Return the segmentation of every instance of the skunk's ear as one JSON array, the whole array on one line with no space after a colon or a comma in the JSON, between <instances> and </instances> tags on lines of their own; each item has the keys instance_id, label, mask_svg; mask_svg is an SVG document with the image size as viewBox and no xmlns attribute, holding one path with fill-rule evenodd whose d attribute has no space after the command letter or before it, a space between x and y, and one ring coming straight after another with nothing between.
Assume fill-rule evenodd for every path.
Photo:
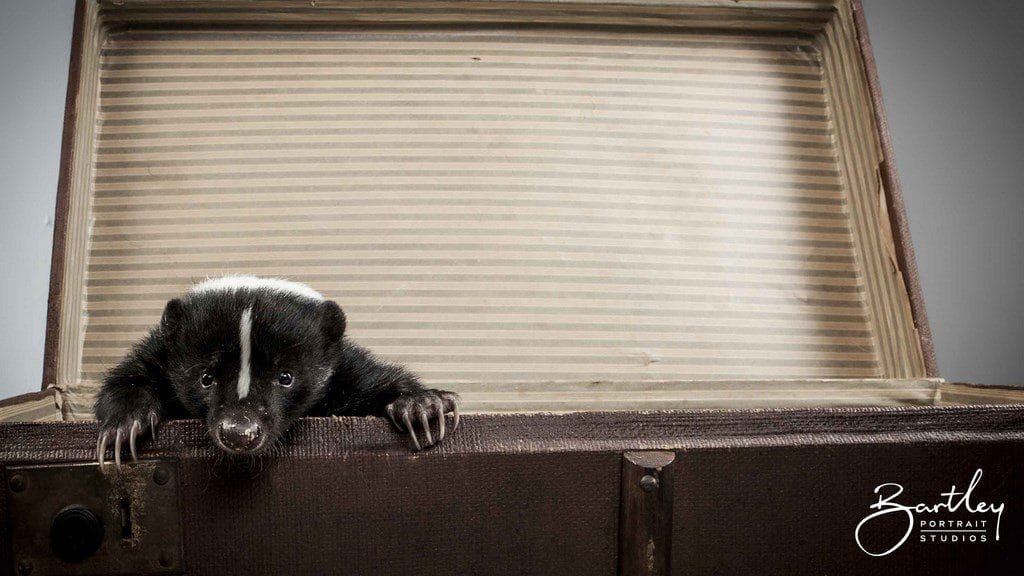
<instances>
[{"instance_id":1,"label":"skunk's ear","mask_svg":"<svg viewBox=\"0 0 1024 576\"><path fill-rule=\"evenodd\" d=\"M317 312L323 336L327 347L329 347L340 342L344 334L346 326L346 317L340 306L336 302L329 300L325 300L318 305Z\"/></svg>"},{"instance_id":2,"label":"skunk's ear","mask_svg":"<svg viewBox=\"0 0 1024 576\"><path fill-rule=\"evenodd\" d=\"M165 340L174 340L180 331L184 318L184 307L181 299L172 299L167 304L162 315L160 324L161 328L161 332Z\"/></svg>"}]
</instances>

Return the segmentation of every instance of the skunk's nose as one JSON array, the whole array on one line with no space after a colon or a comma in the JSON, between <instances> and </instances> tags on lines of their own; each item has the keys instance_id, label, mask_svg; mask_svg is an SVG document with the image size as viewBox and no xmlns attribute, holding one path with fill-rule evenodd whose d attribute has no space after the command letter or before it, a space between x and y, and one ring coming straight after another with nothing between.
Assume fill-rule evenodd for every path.
<instances>
[{"instance_id":1,"label":"skunk's nose","mask_svg":"<svg viewBox=\"0 0 1024 576\"><path fill-rule=\"evenodd\" d=\"M262 444L263 437L262 430L257 420L244 413L222 418L216 431L219 442L229 449L238 452L254 450Z\"/></svg>"}]
</instances>

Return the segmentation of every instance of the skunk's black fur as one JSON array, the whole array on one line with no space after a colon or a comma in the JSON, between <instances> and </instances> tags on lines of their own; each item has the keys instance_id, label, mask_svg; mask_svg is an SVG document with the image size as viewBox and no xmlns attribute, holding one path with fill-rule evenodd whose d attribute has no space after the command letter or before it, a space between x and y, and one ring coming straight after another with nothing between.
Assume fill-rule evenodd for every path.
<instances>
[{"instance_id":1,"label":"skunk's black fur","mask_svg":"<svg viewBox=\"0 0 1024 576\"><path fill-rule=\"evenodd\" d=\"M101 461L107 444L134 442L134 437L149 432L162 420L194 417L204 419L216 444L230 452L256 453L274 444L296 419L305 416L349 415L356 416L390 416L395 425L409 433L418 449L415 427L428 445L435 442L430 425L437 424L437 440L443 439L445 413L457 412L458 396L451 392L424 389L414 374L399 366L381 361L345 337L346 317L336 302L288 290L291 285L319 296L307 287L288 283L261 284L259 279L243 279L224 289L203 289L203 283L166 305L161 322L128 353L124 360L107 374L94 409L101 424L99 454ZM239 415L246 423L251 421L262 438L241 450L224 445L217 431ZM243 371L242 331L246 329L244 314L249 314L250 340L248 386L238 385Z\"/></svg>"}]
</instances>

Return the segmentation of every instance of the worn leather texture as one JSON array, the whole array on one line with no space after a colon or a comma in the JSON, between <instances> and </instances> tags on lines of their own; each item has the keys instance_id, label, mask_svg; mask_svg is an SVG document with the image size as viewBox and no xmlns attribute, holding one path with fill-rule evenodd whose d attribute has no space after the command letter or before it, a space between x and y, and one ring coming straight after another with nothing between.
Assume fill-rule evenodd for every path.
<instances>
[{"instance_id":1,"label":"worn leather texture","mask_svg":"<svg viewBox=\"0 0 1024 576\"><path fill-rule=\"evenodd\" d=\"M1018 464L1024 454L1024 414L1015 407L722 411L465 417L461 428L435 450L414 455L382 418L304 419L274 454L254 461L230 461L209 444L200 421L169 422L141 457L180 458L185 557L189 574L343 573L492 574L614 574L616 570L622 451L665 448L675 451L672 574L1010 574L1023 559L1024 471ZM963 492L977 469L984 470L972 502L1005 502L999 541L994 540L993 514L919 514L918 520L987 518L987 543L923 543L915 521L913 537L891 554L876 558L862 552L853 536L857 523L872 512L876 486L895 481L906 490L895 502L936 503L953 484ZM89 461L94 455L96 428L92 423L0 424L0 463ZM906 526L905 515L897 513L866 525L861 539L875 552L896 543ZM0 566L11 569L9 556Z\"/></svg>"}]
</instances>

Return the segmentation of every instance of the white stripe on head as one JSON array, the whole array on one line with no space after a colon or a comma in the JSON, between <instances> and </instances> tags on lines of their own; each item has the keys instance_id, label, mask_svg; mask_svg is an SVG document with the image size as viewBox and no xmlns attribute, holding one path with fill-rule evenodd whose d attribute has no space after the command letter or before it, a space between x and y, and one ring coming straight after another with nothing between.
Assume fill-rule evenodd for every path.
<instances>
[{"instance_id":1,"label":"white stripe on head","mask_svg":"<svg viewBox=\"0 0 1024 576\"><path fill-rule=\"evenodd\" d=\"M226 276L217 278L210 278L191 287L188 292L193 293L218 292L218 291L233 292L240 290L266 290L290 295L316 301L324 301L324 296L307 285L278 278L264 278L252 276Z\"/></svg>"},{"instance_id":2,"label":"white stripe on head","mask_svg":"<svg viewBox=\"0 0 1024 576\"><path fill-rule=\"evenodd\" d=\"M249 393L251 376L251 342L252 320L252 306L244 310L241 316L239 334L241 350L240 359L240 369L237 388L239 400L245 399Z\"/></svg>"}]
</instances>

